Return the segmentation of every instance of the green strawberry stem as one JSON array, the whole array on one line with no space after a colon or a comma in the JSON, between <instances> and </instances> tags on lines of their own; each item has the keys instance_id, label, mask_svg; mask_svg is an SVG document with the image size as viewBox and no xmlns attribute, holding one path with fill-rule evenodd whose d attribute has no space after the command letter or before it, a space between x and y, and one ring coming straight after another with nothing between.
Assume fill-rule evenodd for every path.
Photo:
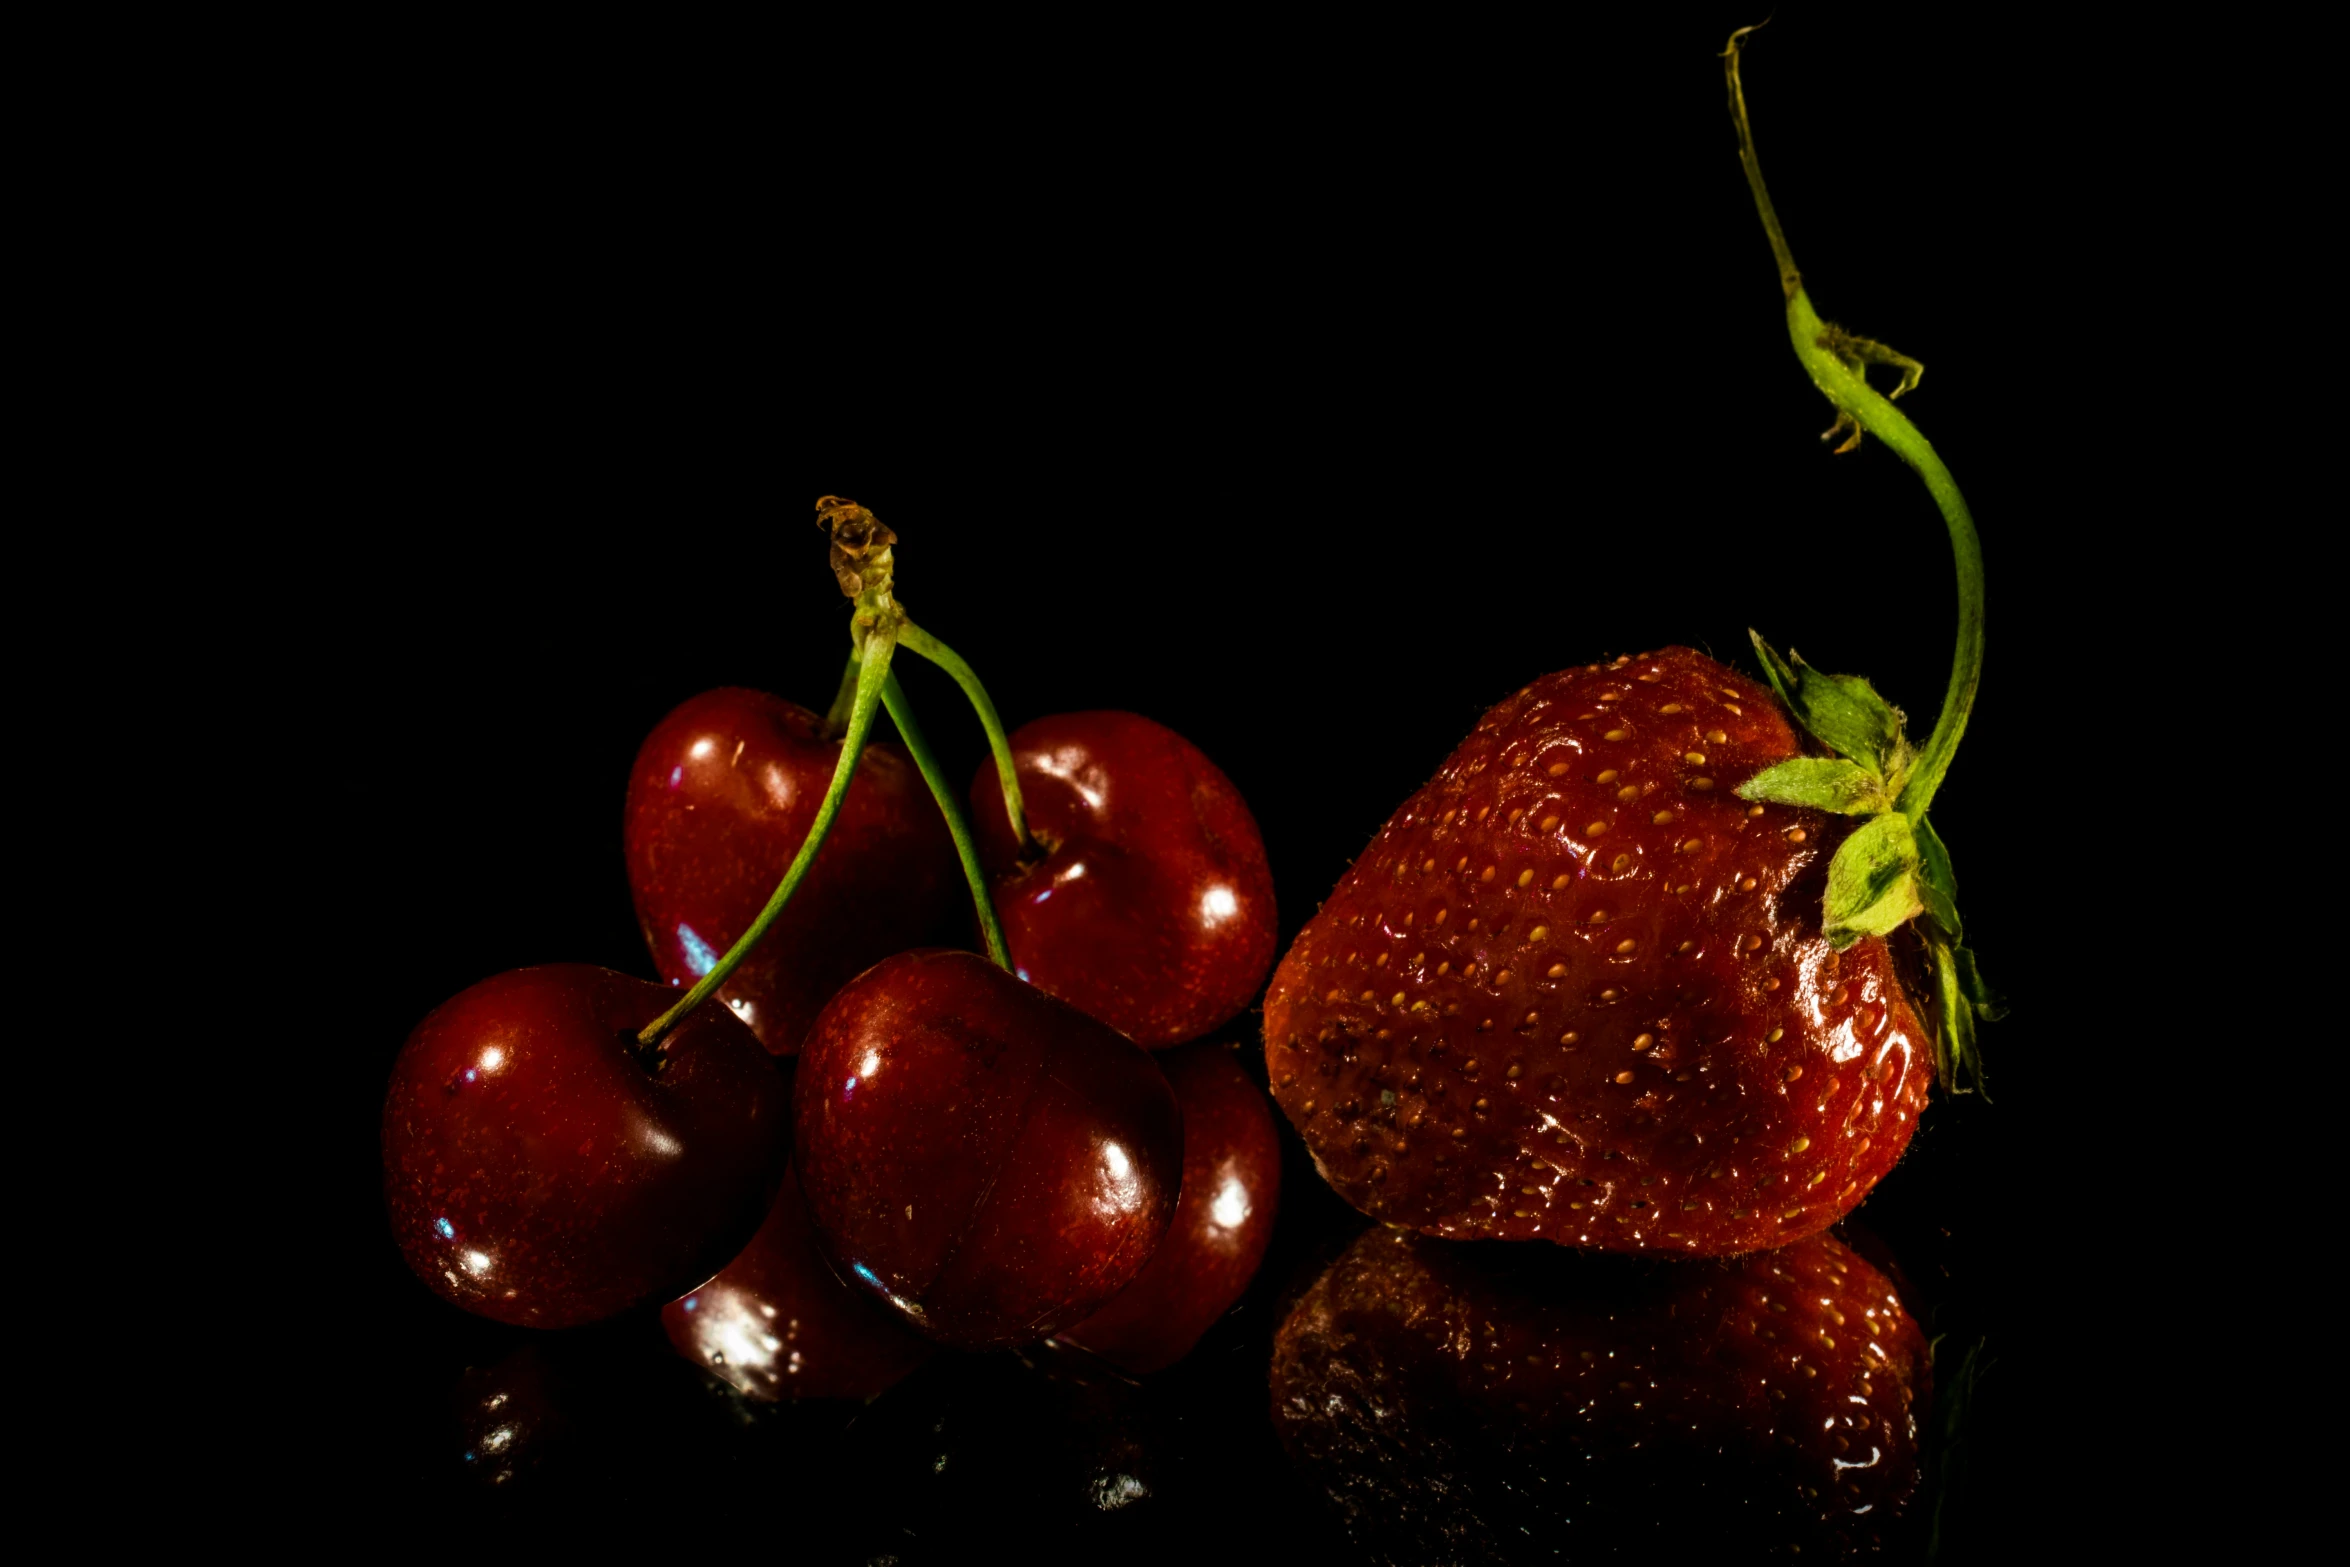
<instances>
[{"instance_id":1,"label":"green strawberry stem","mask_svg":"<svg viewBox=\"0 0 2350 1567\"><path fill-rule=\"evenodd\" d=\"M1950 678L1938 722L1911 764L1894 806L1914 821L1924 816L1963 735L1979 684L1983 657L1984 579L1979 538L1971 513L1954 480L1925 437L1887 398L1866 384L1865 367L1870 363L1894 365L1904 372L1895 397L1915 387L1923 369L1919 364L1822 321L1807 296L1759 168L1740 79L1739 60L1750 27L1732 34L1724 56L1742 164L1778 265L1787 302L1787 322L1794 350L1813 382L1837 410L1838 421L1828 434L1853 429L1844 451L1856 446L1861 431L1876 435L1919 474L1943 515L1952 543L1958 583L1958 633Z\"/></svg>"},{"instance_id":2,"label":"green strawberry stem","mask_svg":"<svg viewBox=\"0 0 2350 1567\"><path fill-rule=\"evenodd\" d=\"M1980 543L1970 511L1952 477L1922 433L1896 407L1820 344L1832 341L1832 330L1820 322L1805 292L1799 288L1788 303L1789 328L1799 356L1815 382L1858 427L1877 436L1919 474L1941 510L1950 535L1958 581L1958 633L1945 700L1934 730L1921 747L1894 805L1914 821L1924 815L1949 766L1968 720L1980 680L1983 659L1984 581Z\"/></svg>"},{"instance_id":3,"label":"green strawberry stem","mask_svg":"<svg viewBox=\"0 0 2350 1567\"><path fill-rule=\"evenodd\" d=\"M1952 543L1958 587L1958 635L1944 704L1932 734L1914 751L1901 734L1900 715L1857 676L1822 676L1793 657L1783 660L1757 635L1754 640L1766 674L1802 727L1837 753L1838 761L1798 758L1769 769L1739 788L1742 797L1871 817L1846 840L1830 863L1822 929L1838 949L1867 936L1886 936L1921 914L1936 998L1938 1074L1947 1091L1979 1090L1983 1075L1975 1037L1976 1019L2000 1017L2004 1009L1964 947L1948 856L1926 816L1965 730L1979 685L1983 654L1984 582L1979 536L1962 494L1931 445L1891 401L1916 388L1924 369L1917 361L1820 319L1807 295L1759 167L1740 76L1740 57L1751 28L1741 28L1729 40L1723 55L1741 162L1780 272L1790 339L1809 377L1837 411L1825 440L1849 432L1838 453L1855 451L1866 434L1876 434L1919 474L1943 515ZM1871 365L1897 369L1901 376L1888 397L1868 385Z\"/></svg>"},{"instance_id":4,"label":"green strawberry stem","mask_svg":"<svg viewBox=\"0 0 2350 1567\"><path fill-rule=\"evenodd\" d=\"M836 821L890 679L889 666L895 642L894 628L884 620L864 636L851 707L835 771L811 828L768 903L750 927L677 1003L639 1032L640 1051L653 1052L672 1029L719 989L771 928L803 880Z\"/></svg>"},{"instance_id":5,"label":"green strawberry stem","mask_svg":"<svg viewBox=\"0 0 2350 1567\"><path fill-rule=\"evenodd\" d=\"M1005 939L987 884L969 822L954 791L918 725L900 684L893 674L884 683L882 699L902 738L943 813L970 889L990 960L1008 971L1012 968ZM899 642L905 646L904 631L909 628L900 627Z\"/></svg>"}]
</instances>

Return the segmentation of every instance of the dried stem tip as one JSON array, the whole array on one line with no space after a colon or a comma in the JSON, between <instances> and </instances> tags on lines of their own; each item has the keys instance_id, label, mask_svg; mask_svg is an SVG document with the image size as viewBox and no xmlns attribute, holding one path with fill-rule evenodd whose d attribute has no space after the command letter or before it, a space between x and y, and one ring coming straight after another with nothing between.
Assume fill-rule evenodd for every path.
<instances>
[{"instance_id":1,"label":"dried stem tip","mask_svg":"<svg viewBox=\"0 0 2350 1567\"><path fill-rule=\"evenodd\" d=\"M869 511L848 498L827 495L816 502L819 523L831 536L829 561L844 594L854 600L871 588L886 591L894 563L891 551L897 535Z\"/></svg>"}]
</instances>

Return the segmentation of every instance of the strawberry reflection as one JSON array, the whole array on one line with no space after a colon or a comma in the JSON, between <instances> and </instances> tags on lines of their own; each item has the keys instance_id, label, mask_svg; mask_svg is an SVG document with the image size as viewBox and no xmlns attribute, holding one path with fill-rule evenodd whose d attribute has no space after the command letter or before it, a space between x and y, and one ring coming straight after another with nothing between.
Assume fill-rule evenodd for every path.
<instances>
[{"instance_id":1,"label":"strawberry reflection","mask_svg":"<svg viewBox=\"0 0 2350 1567\"><path fill-rule=\"evenodd\" d=\"M1884 1275L1831 1235L1721 1262L1646 1261L1523 1246L1451 1244L1382 1227L1363 1234L1300 1298L1277 1336L1271 1373L1275 1424L1293 1460L1333 1500L1358 1544L1379 1561L1583 1559L1617 1549L1712 1552L1733 1558L1798 1551L1805 1560L1866 1555L1901 1543L1903 1515L1918 1485L1919 1421L1929 1392L1926 1342Z\"/></svg>"}]
</instances>

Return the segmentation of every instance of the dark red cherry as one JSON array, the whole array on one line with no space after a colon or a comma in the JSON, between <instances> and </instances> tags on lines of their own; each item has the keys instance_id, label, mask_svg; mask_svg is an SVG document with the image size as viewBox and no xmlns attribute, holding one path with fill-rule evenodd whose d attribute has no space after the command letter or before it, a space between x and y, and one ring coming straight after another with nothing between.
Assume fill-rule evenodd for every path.
<instances>
[{"instance_id":1,"label":"dark red cherry","mask_svg":"<svg viewBox=\"0 0 2350 1567\"><path fill-rule=\"evenodd\" d=\"M1270 1105L1226 1044L1211 1040L1168 1051L1157 1057L1174 1091L1183 1119L1183 1176L1176 1214L1156 1253L1132 1284L1063 1336L1138 1376L1178 1362L1247 1289L1271 1238L1279 1194L1280 1148Z\"/></svg>"},{"instance_id":2,"label":"dark red cherry","mask_svg":"<svg viewBox=\"0 0 2350 1567\"><path fill-rule=\"evenodd\" d=\"M1083 1319L1138 1275L1168 1227L1182 1174L1182 1128L1173 1092L1151 1056L1108 1027L969 953L933 950L890 957L849 983L829 1003L806 1038L796 1091L797 1163L811 1218L831 1261L929 1337L966 1348L1027 1342Z\"/></svg>"},{"instance_id":3,"label":"dark red cherry","mask_svg":"<svg viewBox=\"0 0 2350 1567\"><path fill-rule=\"evenodd\" d=\"M1930 1400L1928 1344L1886 1277L1833 1237L1822 1233L1777 1250L1718 1260L1636 1259L1511 1242L1457 1243L1374 1227L1304 1293L1276 1336L1271 1378L1274 1425L1293 1458L1332 1497L1364 1553L1382 1560L1519 1560L1535 1542L1579 1541L1577 1559L1624 1556L1673 1561L1830 1560L1901 1553L1900 1523L1919 1481L1919 1420Z\"/></svg>"},{"instance_id":4,"label":"dark red cherry","mask_svg":"<svg viewBox=\"0 0 2350 1567\"><path fill-rule=\"evenodd\" d=\"M908 1330L896 1316L839 1280L817 1246L798 1181L788 1172L767 1219L746 1249L710 1281L662 1309L662 1324L677 1351L756 1401L874 1398L901 1380L934 1352L933 1344Z\"/></svg>"},{"instance_id":5,"label":"dark red cherry","mask_svg":"<svg viewBox=\"0 0 2350 1567\"><path fill-rule=\"evenodd\" d=\"M382 1124L386 1198L395 1240L416 1275L453 1304L500 1321L548 1329L592 1322L640 1304L674 1298L713 1275L760 1227L789 1155L788 1085L748 1029L724 1008L706 1005L669 1033L656 1071L639 1059L633 1037L677 999L667 988L589 965L554 965L507 972L476 984L437 1008L411 1034L394 1063Z\"/></svg>"},{"instance_id":6,"label":"dark red cherry","mask_svg":"<svg viewBox=\"0 0 2350 1567\"><path fill-rule=\"evenodd\" d=\"M678 707L647 737L633 766L625 809L625 856L637 917L662 978L688 986L711 968L762 911L808 832L838 762L839 741L823 738L817 714L763 692L731 688L702 693ZM773 1053L789 1056L832 991L883 956L923 943L964 895L961 871L941 816L911 759L895 744L869 744L834 826L809 873L767 936L718 992Z\"/></svg>"},{"instance_id":7,"label":"dark red cherry","mask_svg":"<svg viewBox=\"0 0 2350 1567\"><path fill-rule=\"evenodd\" d=\"M1032 983L1153 1048L1199 1038L1237 1015L1255 997L1276 955L1277 919L1270 871L1257 825L1231 781L1189 741L1151 720L1119 711L1055 715L1026 724L1009 736L1030 830L1046 853L1036 864L1020 865L995 767L984 763L971 789L980 847L1016 971Z\"/></svg>"}]
</instances>

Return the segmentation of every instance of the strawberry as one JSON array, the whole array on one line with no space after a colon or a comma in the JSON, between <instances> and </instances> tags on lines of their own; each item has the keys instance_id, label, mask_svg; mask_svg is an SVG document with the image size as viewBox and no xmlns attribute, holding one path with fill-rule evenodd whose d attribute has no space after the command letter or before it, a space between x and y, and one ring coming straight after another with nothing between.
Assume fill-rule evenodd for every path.
<instances>
[{"instance_id":1,"label":"strawberry","mask_svg":"<svg viewBox=\"0 0 2350 1567\"><path fill-rule=\"evenodd\" d=\"M1609 1250L1720 1254L1780 1245L1824 1229L1853 1208L1907 1147L1932 1072L1932 1044L1883 940L1892 903L1916 914L1915 879L1891 890L1863 877L1864 929L1822 926L1830 859L1849 827L1829 810L1740 797L1740 788L1800 757L1799 735L1769 689L1696 652L1675 649L1549 674L1499 704L1379 833L1278 965L1265 1006L1266 1059L1275 1093L1334 1189L1368 1215L1447 1238L1542 1239ZM1802 767L1859 765L1803 756Z\"/></svg>"},{"instance_id":2,"label":"strawberry","mask_svg":"<svg viewBox=\"0 0 2350 1567\"><path fill-rule=\"evenodd\" d=\"M1383 1562L1585 1559L1644 1549L1670 1560L1745 1560L1791 1552L1834 1560L1900 1545L1901 1516L1919 1487L1919 1419L1929 1406L1930 1362L1925 1338L1884 1276L1828 1234L1729 1262L1664 1263L1514 1247L1458 1247L1375 1227L1303 1293L1276 1336L1271 1377L1274 1424L1290 1454L1332 1499L1366 1555Z\"/></svg>"}]
</instances>

